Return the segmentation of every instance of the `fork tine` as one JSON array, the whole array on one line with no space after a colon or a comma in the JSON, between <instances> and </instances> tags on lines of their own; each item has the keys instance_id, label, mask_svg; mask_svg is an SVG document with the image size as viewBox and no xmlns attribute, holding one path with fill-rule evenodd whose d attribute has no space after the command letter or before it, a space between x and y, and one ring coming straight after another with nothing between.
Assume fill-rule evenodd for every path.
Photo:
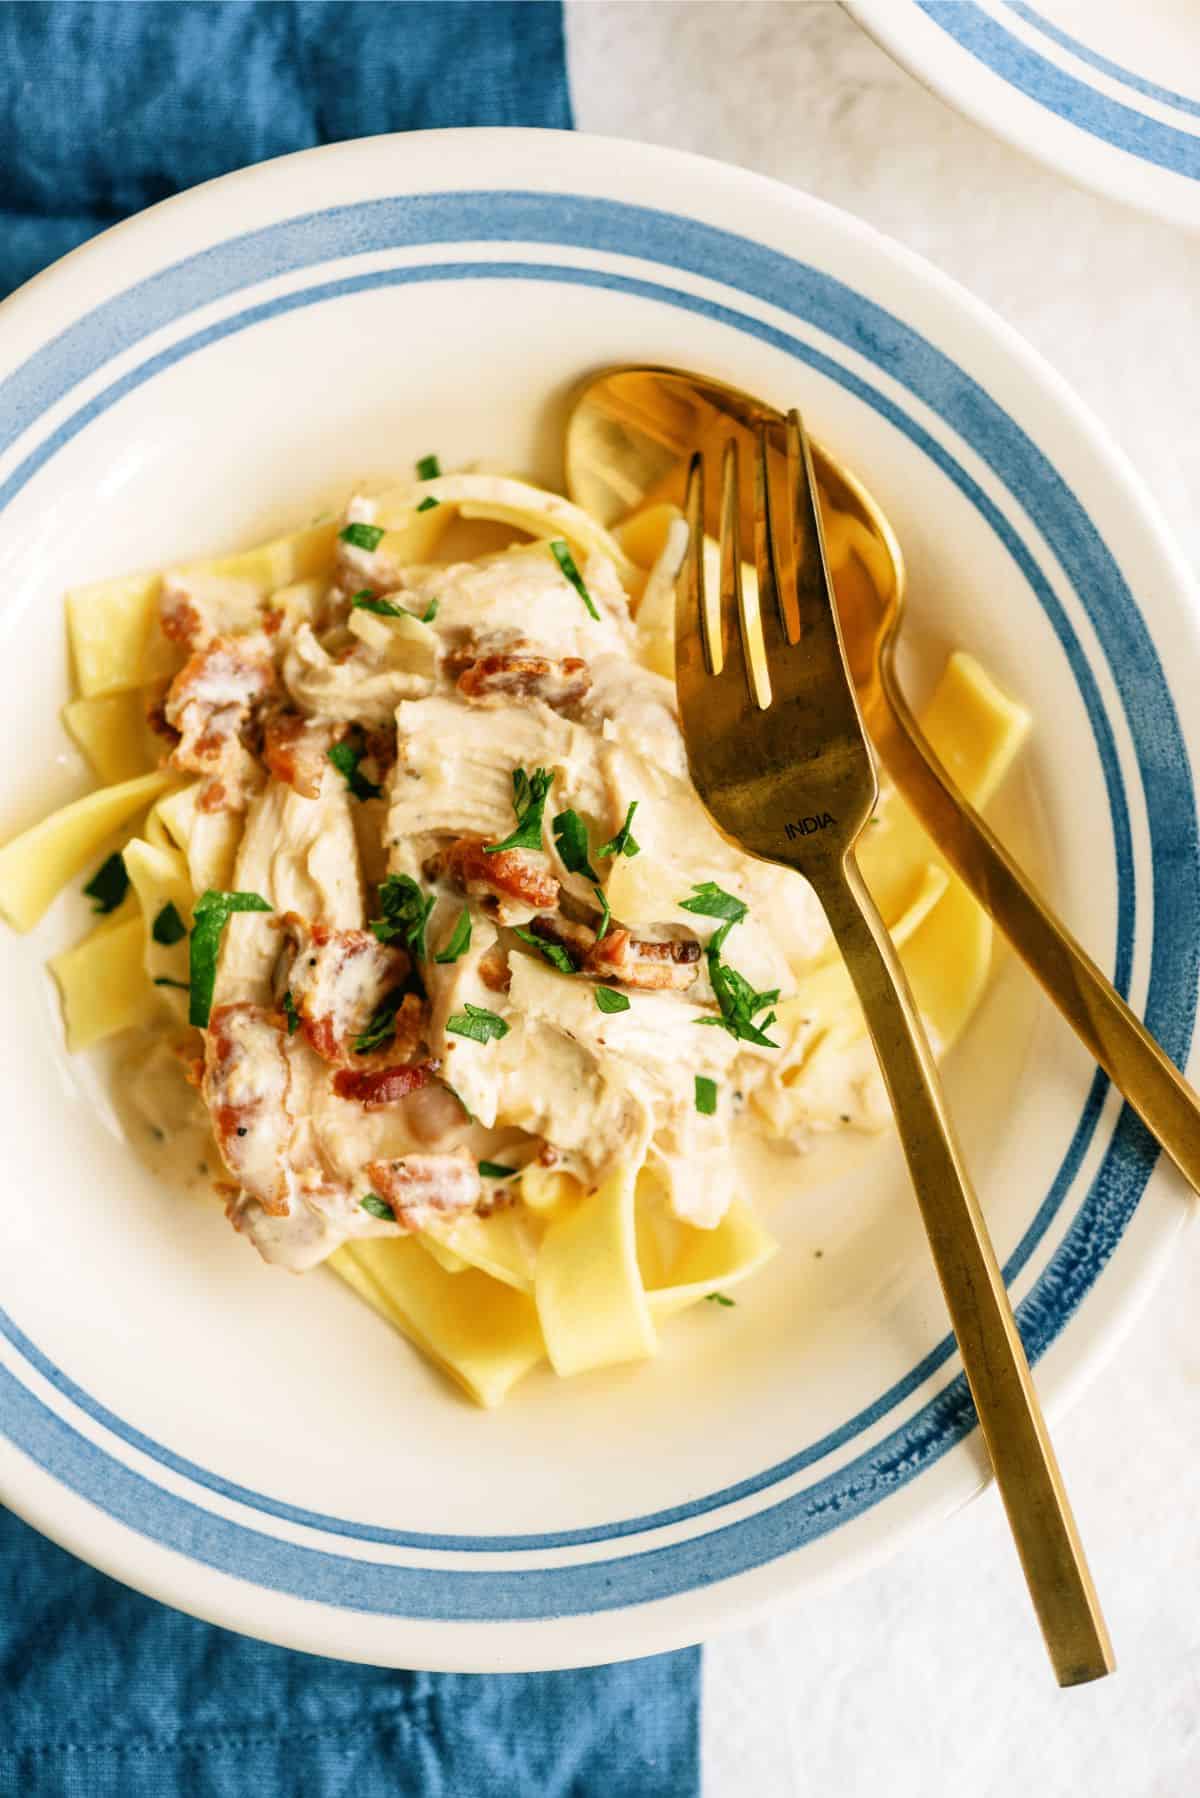
<instances>
[{"instance_id":1,"label":"fork tine","mask_svg":"<svg viewBox=\"0 0 1200 1798\"><path fill-rule=\"evenodd\" d=\"M824 555L815 476L807 440L799 412L793 408L787 416L786 431L787 472L794 573L794 587L801 640L811 632L837 641L837 621Z\"/></svg>"},{"instance_id":2,"label":"fork tine","mask_svg":"<svg viewBox=\"0 0 1200 1798\"><path fill-rule=\"evenodd\" d=\"M770 704L769 686L764 689L762 663L756 668L751 646L754 640L753 621L748 608L742 561L739 450L736 439L732 437L726 443L723 457L720 538L720 614L724 654L723 678L728 682L741 682L752 705L764 708Z\"/></svg>"},{"instance_id":3,"label":"fork tine","mask_svg":"<svg viewBox=\"0 0 1200 1798\"><path fill-rule=\"evenodd\" d=\"M701 452L694 452L689 467L684 505L688 536L687 549L676 580L675 633L677 677L681 682L685 674L697 679L716 673L720 666L719 643L714 657L711 636L711 612L706 591L704 563L704 461Z\"/></svg>"},{"instance_id":4,"label":"fork tine","mask_svg":"<svg viewBox=\"0 0 1200 1798\"><path fill-rule=\"evenodd\" d=\"M769 676L773 674L773 658L780 656L790 648L791 639L785 605L787 578L775 508L772 498L769 459L768 427L765 420L760 423L756 434L754 523L755 559L761 629Z\"/></svg>"}]
</instances>

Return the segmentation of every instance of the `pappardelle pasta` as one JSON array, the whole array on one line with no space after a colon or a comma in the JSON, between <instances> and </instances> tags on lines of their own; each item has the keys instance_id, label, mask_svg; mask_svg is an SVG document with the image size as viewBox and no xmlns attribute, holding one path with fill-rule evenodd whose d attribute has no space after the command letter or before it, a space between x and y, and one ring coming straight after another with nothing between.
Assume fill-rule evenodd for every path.
<instances>
[{"instance_id":1,"label":"pappardelle pasta","mask_svg":"<svg viewBox=\"0 0 1200 1798\"><path fill-rule=\"evenodd\" d=\"M506 476L445 473L428 457L409 483L349 501L342 515L230 558L76 589L66 603L78 688L63 720L103 784L0 850L0 911L24 930L82 873L100 919L83 941L52 960L72 1050L130 1032L135 1100L158 1134L196 1127L212 1133L227 1216L268 1261L301 1272L325 1263L483 1405L495 1405L540 1361L562 1376L647 1357L674 1313L733 1291L776 1251L738 1168L748 1141L802 1151L818 1133L882 1127L890 1115L862 1020L815 897L800 875L744 857L715 831L690 784L671 682L671 588L680 530L673 509L659 506L612 535L561 497ZM991 926L894 796L885 795L860 854L939 1053L949 1047L979 999L989 964ZM1029 722L968 656L953 655L924 714L927 732L975 804L985 803L1011 763ZM852 519L830 519L834 579L870 554ZM510 540L454 556L463 519L503 528Z\"/></svg>"}]
</instances>

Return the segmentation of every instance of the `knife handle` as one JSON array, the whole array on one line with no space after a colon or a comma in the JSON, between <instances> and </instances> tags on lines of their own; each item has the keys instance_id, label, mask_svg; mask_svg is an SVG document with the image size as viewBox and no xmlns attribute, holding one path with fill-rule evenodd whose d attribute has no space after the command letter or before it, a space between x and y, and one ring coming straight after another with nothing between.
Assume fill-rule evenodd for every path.
<instances>
[{"instance_id":1,"label":"knife handle","mask_svg":"<svg viewBox=\"0 0 1200 1798\"><path fill-rule=\"evenodd\" d=\"M1193 1187L1200 1191L1200 1097L1094 962L1051 909L985 822L959 791L929 745L898 688L892 667L884 662L881 704L870 723L886 771L945 859L997 925L1097 1062Z\"/></svg>"}]
</instances>

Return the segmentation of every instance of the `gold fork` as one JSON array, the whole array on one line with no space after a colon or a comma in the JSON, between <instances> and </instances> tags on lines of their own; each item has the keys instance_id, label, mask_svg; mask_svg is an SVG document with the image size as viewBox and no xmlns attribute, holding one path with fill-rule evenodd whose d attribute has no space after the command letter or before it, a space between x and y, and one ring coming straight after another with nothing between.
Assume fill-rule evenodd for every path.
<instances>
[{"instance_id":1,"label":"gold fork","mask_svg":"<svg viewBox=\"0 0 1200 1798\"><path fill-rule=\"evenodd\" d=\"M765 426L760 427L755 462L754 550L758 604L743 577L737 443L726 444L722 484L719 607L704 590L703 456L692 458L686 500L689 546L677 581L676 672L681 717L694 784L718 827L751 855L798 869L820 900L857 992L890 1096L896 1123L1001 1496L1058 1681L1065 1686L1100 1678L1114 1668L1112 1649L987 1228L958 1147L933 1058L901 964L858 870L853 848L876 803L878 784L843 651L825 560L810 455L798 413L789 414L783 469L770 459ZM775 496L786 477L786 506Z\"/></svg>"}]
</instances>

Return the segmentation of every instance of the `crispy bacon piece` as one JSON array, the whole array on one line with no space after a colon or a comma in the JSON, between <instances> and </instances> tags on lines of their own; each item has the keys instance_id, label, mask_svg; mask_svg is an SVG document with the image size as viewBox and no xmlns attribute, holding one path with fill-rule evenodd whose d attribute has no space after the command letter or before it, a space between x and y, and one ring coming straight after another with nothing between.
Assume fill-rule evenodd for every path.
<instances>
[{"instance_id":1,"label":"crispy bacon piece","mask_svg":"<svg viewBox=\"0 0 1200 1798\"><path fill-rule=\"evenodd\" d=\"M374 763L375 777L381 782L397 761L397 742L395 723L364 729L365 758Z\"/></svg>"},{"instance_id":2,"label":"crispy bacon piece","mask_svg":"<svg viewBox=\"0 0 1200 1798\"><path fill-rule=\"evenodd\" d=\"M465 1214L477 1210L483 1197L482 1184L475 1161L464 1147L448 1153L411 1155L399 1159L369 1162L364 1170L373 1190L387 1203L402 1231L418 1231L437 1218Z\"/></svg>"},{"instance_id":3,"label":"crispy bacon piece","mask_svg":"<svg viewBox=\"0 0 1200 1798\"><path fill-rule=\"evenodd\" d=\"M319 796L323 777L329 767L328 754L340 734L338 726L309 720L296 713L278 712L267 719L264 728L263 757L273 777L291 786L301 796L312 799Z\"/></svg>"},{"instance_id":4,"label":"crispy bacon piece","mask_svg":"<svg viewBox=\"0 0 1200 1798\"><path fill-rule=\"evenodd\" d=\"M445 851L444 866L447 873L466 894L479 900L482 908L502 923L520 922L532 913L550 910L558 904L559 884L549 872L549 860L544 851L525 849L502 850L492 854L486 854L483 838L463 836Z\"/></svg>"},{"instance_id":5,"label":"crispy bacon piece","mask_svg":"<svg viewBox=\"0 0 1200 1798\"><path fill-rule=\"evenodd\" d=\"M146 722L151 731L165 739L174 748L180 742L180 732L167 722L164 709L166 694L165 687L146 706Z\"/></svg>"},{"instance_id":6,"label":"crispy bacon piece","mask_svg":"<svg viewBox=\"0 0 1200 1798\"><path fill-rule=\"evenodd\" d=\"M262 638L217 637L204 649L194 654L170 685L163 708L164 722L179 733L179 740L169 759L175 769L209 775L211 791L220 790L219 799L202 798L204 809L244 810L250 793L261 783L256 761L242 740L255 708L275 684L273 662Z\"/></svg>"},{"instance_id":7,"label":"crispy bacon piece","mask_svg":"<svg viewBox=\"0 0 1200 1798\"><path fill-rule=\"evenodd\" d=\"M595 943L595 932L585 925L574 922L557 913L538 916L531 920L529 931L543 941L553 943L562 948L569 954L576 970L583 966Z\"/></svg>"},{"instance_id":8,"label":"crispy bacon piece","mask_svg":"<svg viewBox=\"0 0 1200 1798\"><path fill-rule=\"evenodd\" d=\"M524 648L520 653L500 652L481 655L466 662L458 676L457 687L464 697L474 703L541 701L553 709L563 711L582 700L591 686L591 674L585 661L576 657L552 658Z\"/></svg>"},{"instance_id":9,"label":"crispy bacon piece","mask_svg":"<svg viewBox=\"0 0 1200 1798\"><path fill-rule=\"evenodd\" d=\"M437 1064L431 1061L401 1065L394 1065L362 1071L345 1068L338 1069L333 1078L333 1090L338 1097L359 1103L368 1110L381 1108L395 1103L426 1085L433 1076Z\"/></svg>"},{"instance_id":10,"label":"crispy bacon piece","mask_svg":"<svg viewBox=\"0 0 1200 1798\"><path fill-rule=\"evenodd\" d=\"M604 980L609 980L637 988L656 990L685 990L697 977L701 955L700 945L691 939L660 941L635 938L625 927L614 924L599 942L590 927L572 922L557 913L532 919L530 932L544 941L555 943L569 954L577 970Z\"/></svg>"},{"instance_id":11,"label":"crispy bacon piece","mask_svg":"<svg viewBox=\"0 0 1200 1798\"><path fill-rule=\"evenodd\" d=\"M415 994L406 995L396 1011L395 1034L382 1048L365 1056L355 1052L354 1042L363 1035L382 1002L401 985L410 971L410 958L402 948L381 943L370 931L355 929L338 930L324 923L311 924L297 913L287 912L281 923L295 950L288 985L305 1039L322 1059L336 1066L361 1070L411 1060L424 1032L426 1007Z\"/></svg>"},{"instance_id":12,"label":"crispy bacon piece","mask_svg":"<svg viewBox=\"0 0 1200 1798\"><path fill-rule=\"evenodd\" d=\"M483 984L490 990L498 993L507 992L511 984L511 974L505 954L498 948L492 948L481 957L478 964L478 974Z\"/></svg>"},{"instance_id":13,"label":"crispy bacon piece","mask_svg":"<svg viewBox=\"0 0 1200 1798\"><path fill-rule=\"evenodd\" d=\"M599 978L638 988L654 990L685 990L698 976L701 951L699 943L690 939L659 941L635 939L626 928L615 926L589 951L584 964L585 971Z\"/></svg>"},{"instance_id":14,"label":"crispy bacon piece","mask_svg":"<svg viewBox=\"0 0 1200 1798\"><path fill-rule=\"evenodd\" d=\"M188 594L177 587L169 586L164 589L160 602L160 626L164 635L170 641L194 647L201 634L204 622L199 611Z\"/></svg>"},{"instance_id":15,"label":"crispy bacon piece","mask_svg":"<svg viewBox=\"0 0 1200 1798\"><path fill-rule=\"evenodd\" d=\"M215 1140L225 1165L240 1186L271 1216L289 1216L288 1152L295 1123L289 1109L291 1074L285 1028L278 1014L246 1002L218 1006L212 1011L206 1037L201 1094L210 1113Z\"/></svg>"}]
</instances>

